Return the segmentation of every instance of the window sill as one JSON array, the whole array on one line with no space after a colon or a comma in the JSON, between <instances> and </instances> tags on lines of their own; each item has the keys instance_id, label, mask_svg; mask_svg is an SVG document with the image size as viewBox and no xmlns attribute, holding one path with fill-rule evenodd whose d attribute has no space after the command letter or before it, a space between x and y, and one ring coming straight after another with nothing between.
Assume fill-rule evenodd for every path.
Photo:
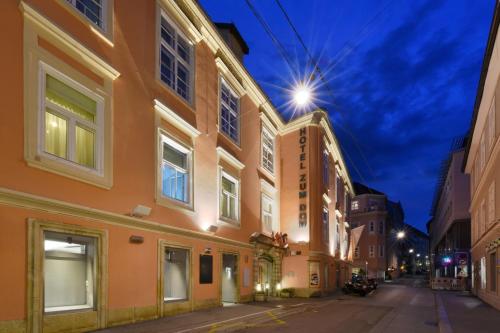
<instances>
[{"instance_id":1,"label":"window sill","mask_svg":"<svg viewBox=\"0 0 500 333\"><path fill-rule=\"evenodd\" d=\"M259 171L270 180L271 180L274 184L276 180L276 176L268 170L261 165L259 167Z\"/></svg>"},{"instance_id":2,"label":"window sill","mask_svg":"<svg viewBox=\"0 0 500 333\"><path fill-rule=\"evenodd\" d=\"M82 310L93 310L93 307L89 305L74 305L72 306L63 306L53 307L47 308L44 310L45 314L58 314L62 312L74 312Z\"/></svg>"},{"instance_id":3,"label":"window sill","mask_svg":"<svg viewBox=\"0 0 500 333\"><path fill-rule=\"evenodd\" d=\"M228 227L236 229L241 229L241 225L239 220L235 220L227 218L221 216L220 218L219 216L219 221L218 221L220 226Z\"/></svg>"},{"instance_id":4,"label":"window sill","mask_svg":"<svg viewBox=\"0 0 500 333\"><path fill-rule=\"evenodd\" d=\"M177 210L188 214L192 216L196 214L195 213L193 206L190 204L175 201L166 197L161 194L158 194L156 199L156 203L161 206L168 208Z\"/></svg>"},{"instance_id":5,"label":"window sill","mask_svg":"<svg viewBox=\"0 0 500 333\"><path fill-rule=\"evenodd\" d=\"M86 168L76 165L72 165L72 162L57 159L50 157L46 157L43 155L36 155L35 158L26 158L27 166L33 167L62 176L110 190L112 186L112 180L111 176L102 175L98 174L97 171L91 170L86 170Z\"/></svg>"},{"instance_id":6,"label":"window sill","mask_svg":"<svg viewBox=\"0 0 500 333\"><path fill-rule=\"evenodd\" d=\"M220 128L218 124L216 126L218 134L226 141L231 144L234 148L238 149L240 152L243 151L241 147L241 143L240 141L236 142L225 133L222 130L221 132Z\"/></svg>"},{"instance_id":7,"label":"window sill","mask_svg":"<svg viewBox=\"0 0 500 333\"><path fill-rule=\"evenodd\" d=\"M105 30L89 20L84 14L80 12L65 0L58 0L57 2L73 16L85 25L88 26L91 31L111 47L114 47L113 35L112 20L113 15L109 15L109 16L102 19L106 21L108 28ZM111 11L114 9L108 7L106 11ZM111 3L109 7L113 7Z\"/></svg>"},{"instance_id":8,"label":"window sill","mask_svg":"<svg viewBox=\"0 0 500 333\"><path fill-rule=\"evenodd\" d=\"M194 100L194 92L192 92L193 94L191 101L189 101L185 99L181 96L171 87L160 79L157 74L156 78L156 82L157 81L160 87L161 87L168 92L169 96L171 96L181 103L192 112L196 113L195 105Z\"/></svg>"}]
</instances>

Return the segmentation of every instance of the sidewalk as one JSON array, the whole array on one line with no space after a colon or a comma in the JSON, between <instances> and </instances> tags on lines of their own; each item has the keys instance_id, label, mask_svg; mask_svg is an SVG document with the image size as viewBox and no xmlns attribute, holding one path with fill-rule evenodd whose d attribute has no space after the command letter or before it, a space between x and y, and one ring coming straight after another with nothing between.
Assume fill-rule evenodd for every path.
<instances>
[{"instance_id":1,"label":"sidewalk","mask_svg":"<svg viewBox=\"0 0 500 333\"><path fill-rule=\"evenodd\" d=\"M488 333L500 331L500 312L490 306L474 296L457 291L435 291L436 304L439 320L440 333L460 333L481 332Z\"/></svg>"}]
</instances>

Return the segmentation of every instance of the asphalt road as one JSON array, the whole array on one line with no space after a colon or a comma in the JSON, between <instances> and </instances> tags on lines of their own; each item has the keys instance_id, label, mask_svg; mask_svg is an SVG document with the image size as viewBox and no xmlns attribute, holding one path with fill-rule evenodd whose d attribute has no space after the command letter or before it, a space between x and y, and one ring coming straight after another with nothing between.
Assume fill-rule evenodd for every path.
<instances>
[{"instance_id":1,"label":"asphalt road","mask_svg":"<svg viewBox=\"0 0 500 333\"><path fill-rule=\"evenodd\" d=\"M367 332L373 333L380 332L424 332L429 333L438 332L437 321L433 295L430 290L419 286L419 280L410 280L403 280L399 283L381 285L377 290L365 297L340 295L332 298L295 300L278 305L274 303L244 305L198 312L110 329L101 331L108 333L164 333L211 332L309 332L313 333L328 332L344 332L348 333Z\"/></svg>"}]
</instances>

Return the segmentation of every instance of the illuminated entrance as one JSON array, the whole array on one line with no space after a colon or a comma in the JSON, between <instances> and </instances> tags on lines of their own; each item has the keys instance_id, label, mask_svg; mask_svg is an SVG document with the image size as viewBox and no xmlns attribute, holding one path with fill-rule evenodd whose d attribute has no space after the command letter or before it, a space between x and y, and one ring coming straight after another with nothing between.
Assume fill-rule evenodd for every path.
<instances>
[{"instance_id":1,"label":"illuminated entrance","mask_svg":"<svg viewBox=\"0 0 500 333\"><path fill-rule=\"evenodd\" d=\"M221 288L221 301L224 303L236 303L238 300L238 285L237 281L238 267L238 256L234 254L223 253L222 256Z\"/></svg>"}]
</instances>

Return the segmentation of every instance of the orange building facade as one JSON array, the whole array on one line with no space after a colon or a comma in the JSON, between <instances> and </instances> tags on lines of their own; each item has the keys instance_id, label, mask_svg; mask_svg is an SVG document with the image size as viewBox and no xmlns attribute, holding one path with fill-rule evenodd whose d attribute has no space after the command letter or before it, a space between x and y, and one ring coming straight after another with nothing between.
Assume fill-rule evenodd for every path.
<instances>
[{"instance_id":1,"label":"orange building facade","mask_svg":"<svg viewBox=\"0 0 500 333\"><path fill-rule=\"evenodd\" d=\"M0 276L0 332L56 332L87 331L199 309L252 300L256 294L279 295L281 288L293 288L298 296L323 295L333 290L350 276L348 206L354 189L326 113L318 110L286 124L245 69L241 62L246 46L239 35L230 29L221 33L195 1L97 1L91 7L76 1L9 0L0 2L0 14L8 29L0 31L0 38L9 51L3 53L4 78L0 84L5 97L0 119L0 143L4 152L0 166L0 255L7 273Z\"/></svg>"}]
</instances>

